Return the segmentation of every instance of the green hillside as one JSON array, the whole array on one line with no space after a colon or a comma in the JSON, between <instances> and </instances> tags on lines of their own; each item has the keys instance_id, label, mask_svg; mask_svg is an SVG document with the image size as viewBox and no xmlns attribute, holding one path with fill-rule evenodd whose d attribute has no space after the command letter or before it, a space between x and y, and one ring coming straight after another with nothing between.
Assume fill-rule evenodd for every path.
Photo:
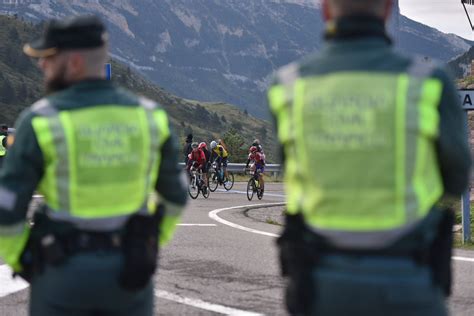
<instances>
[{"instance_id":1,"label":"green hillside","mask_svg":"<svg viewBox=\"0 0 474 316\"><path fill-rule=\"evenodd\" d=\"M180 98L165 91L128 67L112 60L112 80L117 83L137 93L148 97L161 103L169 113L172 126L180 140L184 140L186 134L192 132L198 141L209 141L213 139L225 138L229 146L233 148L234 154L230 161L236 162L245 159L244 149L251 144L254 138L259 138L264 146L269 162L274 162L276 155L276 142L270 123L253 117L234 106L218 102L214 103L202 102ZM22 110L41 97L43 92L41 74L34 61L23 54L21 49L24 43L38 36L42 26L29 24L14 17L0 15L0 121L12 125Z\"/></svg>"}]
</instances>

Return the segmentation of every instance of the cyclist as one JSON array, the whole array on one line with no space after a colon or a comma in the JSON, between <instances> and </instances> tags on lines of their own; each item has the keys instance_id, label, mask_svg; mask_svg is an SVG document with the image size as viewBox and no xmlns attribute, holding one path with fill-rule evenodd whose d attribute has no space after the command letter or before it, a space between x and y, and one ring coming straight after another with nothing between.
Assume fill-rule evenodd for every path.
<instances>
[{"instance_id":1,"label":"cyclist","mask_svg":"<svg viewBox=\"0 0 474 316\"><path fill-rule=\"evenodd\" d=\"M255 173L258 173L258 180L263 194L264 188L264 182L263 175L265 163L265 159L264 154L258 151L258 147L254 146L251 146L249 151L250 151L246 165L246 166L245 170L249 168L249 164L251 161L253 162L251 167L249 169Z\"/></svg>"},{"instance_id":2,"label":"cyclist","mask_svg":"<svg viewBox=\"0 0 474 316\"><path fill-rule=\"evenodd\" d=\"M216 141L212 141L210 144L211 150L211 163L215 161L216 161L217 165L218 170L222 167L224 172L225 178L229 179L228 178L227 166L228 160L228 151L222 145L218 145Z\"/></svg>"},{"instance_id":3,"label":"cyclist","mask_svg":"<svg viewBox=\"0 0 474 316\"><path fill-rule=\"evenodd\" d=\"M205 142L201 142L200 144L199 142L198 148L203 151L204 155L205 155L206 161L202 170L204 181L205 186L208 187L208 176L207 176L210 166L211 163L210 162L211 154L209 150L207 149L207 145Z\"/></svg>"},{"instance_id":4,"label":"cyclist","mask_svg":"<svg viewBox=\"0 0 474 316\"><path fill-rule=\"evenodd\" d=\"M194 167L197 171L201 170L202 171L206 163L206 158L204 153L199 147L197 142L193 142L191 145L192 150L188 157L187 170L190 177L191 175L190 171L191 167ZM204 191L208 188L205 182L205 186L203 188Z\"/></svg>"},{"instance_id":5,"label":"cyclist","mask_svg":"<svg viewBox=\"0 0 474 316\"><path fill-rule=\"evenodd\" d=\"M257 149L257 151L263 154L264 154L263 148L261 144L260 143L259 139L255 139L252 144L251 146L255 146Z\"/></svg>"}]
</instances>

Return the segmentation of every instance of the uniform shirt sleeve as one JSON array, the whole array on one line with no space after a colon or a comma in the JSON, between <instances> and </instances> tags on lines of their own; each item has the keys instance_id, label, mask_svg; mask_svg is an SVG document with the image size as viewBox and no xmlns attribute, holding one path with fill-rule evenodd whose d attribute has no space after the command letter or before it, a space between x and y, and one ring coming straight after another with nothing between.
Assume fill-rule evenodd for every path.
<instances>
[{"instance_id":1,"label":"uniform shirt sleeve","mask_svg":"<svg viewBox=\"0 0 474 316\"><path fill-rule=\"evenodd\" d=\"M462 109L460 100L456 89L450 76L440 70L434 73L443 83L443 89L439 109L440 116L439 137L437 143L437 150L443 183L446 194L457 196L461 195L468 186L471 163L471 158L469 146L467 138L467 130L466 115Z\"/></svg>"},{"instance_id":2,"label":"uniform shirt sleeve","mask_svg":"<svg viewBox=\"0 0 474 316\"><path fill-rule=\"evenodd\" d=\"M16 124L15 140L9 150L0 173L0 225L8 225L17 223L25 219L29 203L35 190L43 175L44 171L43 156L37 141L31 122L33 115L29 112L24 112Z\"/></svg>"},{"instance_id":3,"label":"uniform shirt sleeve","mask_svg":"<svg viewBox=\"0 0 474 316\"><path fill-rule=\"evenodd\" d=\"M170 137L163 145L161 151L161 155L162 159L159 170L158 179L156 185L156 190L160 196L165 202L168 208L172 213L175 212L179 213L186 203L187 199L187 194L185 182L182 176L182 170L178 164L178 148L176 143L174 137ZM175 211L171 211L172 208Z\"/></svg>"}]
</instances>

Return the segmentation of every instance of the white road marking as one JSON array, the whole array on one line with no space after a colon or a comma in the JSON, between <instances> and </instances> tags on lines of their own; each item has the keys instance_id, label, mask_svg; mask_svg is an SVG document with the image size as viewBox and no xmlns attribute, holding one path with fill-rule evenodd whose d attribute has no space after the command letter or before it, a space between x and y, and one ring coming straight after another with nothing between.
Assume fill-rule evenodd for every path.
<instances>
[{"instance_id":1,"label":"white road marking","mask_svg":"<svg viewBox=\"0 0 474 316\"><path fill-rule=\"evenodd\" d=\"M452 259L457 261L470 262L474 262L474 258L462 257L457 256L453 256Z\"/></svg>"},{"instance_id":2,"label":"white road marking","mask_svg":"<svg viewBox=\"0 0 474 316\"><path fill-rule=\"evenodd\" d=\"M217 209L208 213L209 217L221 223L238 229L257 234L273 237L279 237L279 235L262 231L257 230L236 224L220 218L217 214L223 211L245 208L257 208L261 207L282 206L286 203L264 203L262 204L244 205L225 208Z\"/></svg>"},{"instance_id":3,"label":"white road marking","mask_svg":"<svg viewBox=\"0 0 474 316\"><path fill-rule=\"evenodd\" d=\"M214 312L226 315L245 316L259 316L264 315L258 313L245 311L224 306L206 302L199 299L194 299L180 296L166 291L160 290L155 290L155 295L156 297L164 299L191 306L205 310Z\"/></svg>"},{"instance_id":4,"label":"white road marking","mask_svg":"<svg viewBox=\"0 0 474 316\"><path fill-rule=\"evenodd\" d=\"M245 191L233 190L227 191L224 189L219 189L216 191L221 192L227 193L242 194L247 194L247 192ZM266 196L279 197L284 198L287 197L283 194L265 193L264 192L264 197Z\"/></svg>"},{"instance_id":5,"label":"white road marking","mask_svg":"<svg viewBox=\"0 0 474 316\"><path fill-rule=\"evenodd\" d=\"M194 226L209 227L214 227L218 225L215 224L178 224L178 226Z\"/></svg>"},{"instance_id":6,"label":"white road marking","mask_svg":"<svg viewBox=\"0 0 474 316\"><path fill-rule=\"evenodd\" d=\"M263 204L247 205L231 207L219 209L209 212L209 217L221 223L229 226L235 228L249 232L257 234L264 235L272 237L279 237L279 235L253 229L240 225L230 222L219 217L217 214L221 212L234 209L247 208L249 207L254 208L271 206L275 206L284 205L283 203L267 203ZM474 262L474 258L465 257L457 256L452 256L452 260L466 262Z\"/></svg>"},{"instance_id":7,"label":"white road marking","mask_svg":"<svg viewBox=\"0 0 474 316\"><path fill-rule=\"evenodd\" d=\"M0 298L27 288L30 285L19 277L12 279L12 270L6 265L0 265Z\"/></svg>"}]
</instances>

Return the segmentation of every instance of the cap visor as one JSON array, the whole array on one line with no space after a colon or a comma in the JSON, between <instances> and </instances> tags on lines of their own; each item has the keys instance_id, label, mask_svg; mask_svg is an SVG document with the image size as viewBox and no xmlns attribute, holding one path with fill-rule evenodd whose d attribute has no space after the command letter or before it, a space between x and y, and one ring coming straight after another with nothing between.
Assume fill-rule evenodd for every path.
<instances>
[{"instance_id":1,"label":"cap visor","mask_svg":"<svg viewBox=\"0 0 474 316\"><path fill-rule=\"evenodd\" d=\"M31 57L37 58L41 58L48 57L54 55L59 51L56 47L44 48L37 48L31 47L33 46L29 44L25 44L23 48L23 52L27 55Z\"/></svg>"}]
</instances>

